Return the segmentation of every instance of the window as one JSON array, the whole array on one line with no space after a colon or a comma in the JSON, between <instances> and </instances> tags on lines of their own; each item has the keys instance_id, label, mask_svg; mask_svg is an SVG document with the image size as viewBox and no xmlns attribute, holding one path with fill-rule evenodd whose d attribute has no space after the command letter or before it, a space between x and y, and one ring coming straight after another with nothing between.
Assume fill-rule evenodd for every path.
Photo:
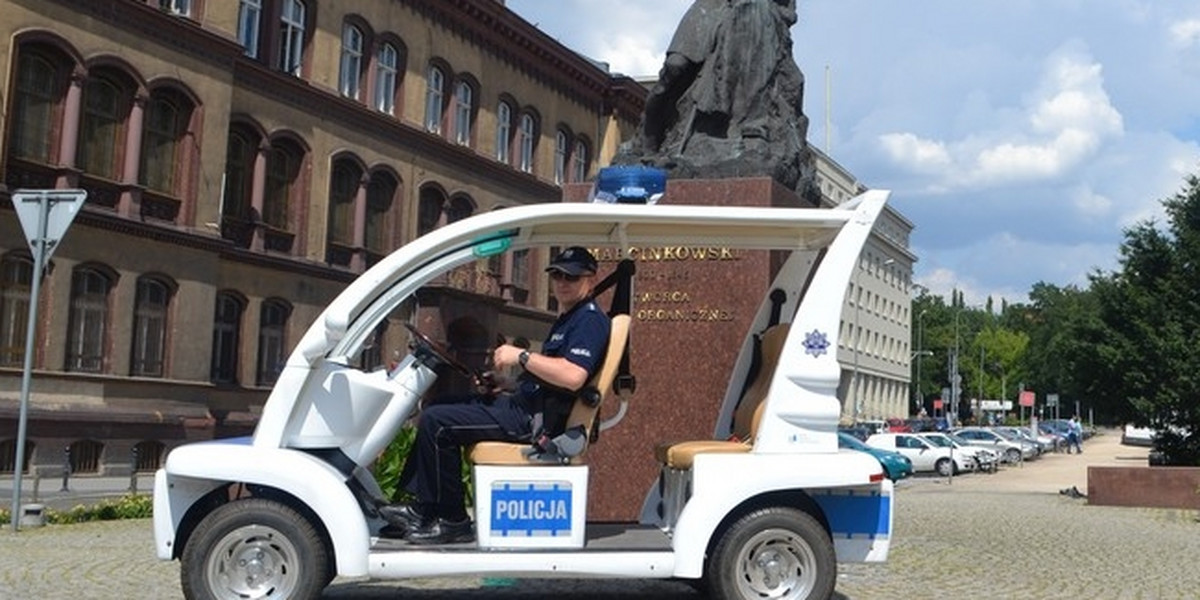
<instances>
[{"instance_id":1,"label":"window","mask_svg":"<svg viewBox=\"0 0 1200 600\"><path fill-rule=\"evenodd\" d=\"M496 153L496 160L504 164L509 164L511 159L510 155L512 140L512 113L510 105L502 100L497 107Z\"/></svg>"},{"instance_id":2,"label":"window","mask_svg":"<svg viewBox=\"0 0 1200 600\"><path fill-rule=\"evenodd\" d=\"M262 0L240 0L239 9L237 34L239 43L244 49L246 56L257 59L259 52L259 40L262 9Z\"/></svg>"},{"instance_id":3,"label":"window","mask_svg":"<svg viewBox=\"0 0 1200 600\"><path fill-rule=\"evenodd\" d=\"M156 278L144 277L137 282L134 315L134 325L131 364L131 373L136 376L155 377L164 377L164 369L168 308L173 289L165 282Z\"/></svg>"},{"instance_id":4,"label":"window","mask_svg":"<svg viewBox=\"0 0 1200 600\"><path fill-rule=\"evenodd\" d=\"M302 71L303 49L305 31L306 9L304 3L299 0L284 0L283 9L280 16L279 57L278 67L282 71L299 77Z\"/></svg>"},{"instance_id":5,"label":"window","mask_svg":"<svg viewBox=\"0 0 1200 600\"><path fill-rule=\"evenodd\" d=\"M191 0L159 0L159 5L161 9L175 15L184 16L190 16L191 12L192 4Z\"/></svg>"},{"instance_id":6,"label":"window","mask_svg":"<svg viewBox=\"0 0 1200 600\"><path fill-rule=\"evenodd\" d=\"M379 112L395 115L395 100L397 89L397 81L399 58L399 54L396 47L389 43L384 43L379 49L377 61L377 70L375 94L375 107Z\"/></svg>"},{"instance_id":7,"label":"window","mask_svg":"<svg viewBox=\"0 0 1200 600\"><path fill-rule=\"evenodd\" d=\"M391 226L388 219L398 187L396 179L386 173L374 173L371 178L367 192L367 214L365 226L365 237L364 244L367 250L376 254L386 254L391 248L392 241L390 236Z\"/></svg>"},{"instance_id":8,"label":"window","mask_svg":"<svg viewBox=\"0 0 1200 600\"><path fill-rule=\"evenodd\" d=\"M227 150L224 187L222 202L222 216L244 221L249 220L251 200L254 164L257 152L258 142L257 136L236 128L230 133L227 144Z\"/></svg>"},{"instance_id":9,"label":"window","mask_svg":"<svg viewBox=\"0 0 1200 600\"><path fill-rule=\"evenodd\" d=\"M156 472L162 465L162 458L165 451L165 445L161 442L154 440L146 440L136 443L132 450L135 459L134 468L135 472Z\"/></svg>"},{"instance_id":10,"label":"window","mask_svg":"<svg viewBox=\"0 0 1200 600\"><path fill-rule=\"evenodd\" d=\"M286 339L285 335L287 321L291 311L290 306L282 300L272 299L264 302L261 311L258 351L257 383L260 387L274 384L282 370L285 359Z\"/></svg>"},{"instance_id":11,"label":"window","mask_svg":"<svg viewBox=\"0 0 1200 600\"><path fill-rule=\"evenodd\" d=\"M534 118L528 114L523 114L520 120L520 124L518 132L519 154L519 160L518 167L522 172L533 173L533 161L535 146L535 142L536 128Z\"/></svg>"},{"instance_id":12,"label":"window","mask_svg":"<svg viewBox=\"0 0 1200 600\"><path fill-rule=\"evenodd\" d=\"M84 103L77 159L77 164L84 172L116 181L119 172L120 145L122 141L124 122L129 113L132 98L130 92L110 77L101 75L88 78L84 92Z\"/></svg>"},{"instance_id":13,"label":"window","mask_svg":"<svg viewBox=\"0 0 1200 600\"><path fill-rule=\"evenodd\" d=\"M340 91L343 96L354 99L359 99L362 67L364 40L362 31L354 25L347 24L343 26L342 43L342 49L340 71Z\"/></svg>"},{"instance_id":14,"label":"window","mask_svg":"<svg viewBox=\"0 0 1200 600\"><path fill-rule=\"evenodd\" d=\"M0 366L15 367L23 364L28 324L29 300L31 296L33 269L33 262L25 256L4 256L0 264Z\"/></svg>"},{"instance_id":15,"label":"window","mask_svg":"<svg viewBox=\"0 0 1200 600\"><path fill-rule=\"evenodd\" d=\"M80 440L69 445L70 467L70 473L95 473L99 471L100 460L104 447L103 443L93 440Z\"/></svg>"},{"instance_id":16,"label":"window","mask_svg":"<svg viewBox=\"0 0 1200 600\"><path fill-rule=\"evenodd\" d=\"M529 289L530 257L530 249L521 249L513 252L512 257L511 282L514 287L521 289Z\"/></svg>"},{"instance_id":17,"label":"window","mask_svg":"<svg viewBox=\"0 0 1200 600\"><path fill-rule=\"evenodd\" d=\"M57 105L64 95L67 69L64 63L22 46L18 61L12 110L12 118L7 121L11 131L11 155L44 163L51 162L52 143Z\"/></svg>"},{"instance_id":18,"label":"window","mask_svg":"<svg viewBox=\"0 0 1200 600\"><path fill-rule=\"evenodd\" d=\"M588 144L582 140L576 140L574 150L571 154L571 181L575 183L581 183L587 180L588 163L589 159Z\"/></svg>"},{"instance_id":19,"label":"window","mask_svg":"<svg viewBox=\"0 0 1200 600\"><path fill-rule=\"evenodd\" d=\"M108 297L113 282L111 278L97 268L91 267L80 267L73 272L67 345L67 370L85 372L98 373L103 371L107 338Z\"/></svg>"},{"instance_id":20,"label":"window","mask_svg":"<svg viewBox=\"0 0 1200 600\"><path fill-rule=\"evenodd\" d=\"M455 142L461 145L470 145L471 133L471 123L473 108L473 91L470 85L465 81L461 81L456 85L454 100L455 104L454 117L454 136Z\"/></svg>"},{"instance_id":21,"label":"window","mask_svg":"<svg viewBox=\"0 0 1200 600\"><path fill-rule=\"evenodd\" d=\"M554 183L560 185L566 182L566 177L568 158L568 134L561 130L557 130L555 138Z\"/></svg>"},{"instance_id":22,"label":"window","mask_svg":"<svg viewBox=\"0 0 1200 600\"><path fill-rule=\"evenodd\" d=\"M329 214L328 235L330 241L351 247L354 243L354 227L355 201L362 177L362 171L351 162L346 160L340 160L335 163L332 173L329 206Z\"/></svg>"},{"instance_id":23,"label":"window","mask_svg":"<svg viewBox=\"0 0 1200 600\"><path fill-rule=\"evenodd\" d=\"M232 293L225 292L217 294L214 321L210 379L213 383L237 384L240 328L242 313L244 306L243 301Z\"/></svg>"},{"instance_id":24,"label":"window","mask_svg":"<svg viewBox=\"0 0 1200 600\"><path fill-rule=\"evenodd\" d=\"M15 439L7 439L0 443L0 474L4 474L11 475L15 473L16 464L17 444ZM21 473L29 473L29 463L35 447L33 442L26 440L23 456Z\"/></svg>"},{"instance_id":25,"label":"window","mask_svg":"<svg viewBox=\"0 0 1200 600\"><path fill-rule=\"evenodd\" d=\"M267 157L266 187L264 191L262 220L272 227L281 230L290 230L289 221L289 206L294 195L301 164L301 154L289 144L279 142L272 145Z\"/></svg>"},{"instance_id":26,"label":"window","mask_svg":"<svg viewBox=\"0 0 1200 600\"><path fill-rule=\"evenodd\" d=\"M441 224L442 212L445 201L445 195L438 189L432 186L421 188L418 211L418 236L423 235L434 230Z\"/></svg>"},{"instance_id":27,"label":"window","mask_svg":"<svg viewBox=\"0 0 1200 600\"><path fill-rule=\"evenodd\" d=\"M141 183L150 189L167 193L175 193L177 186L177 166L180 162L182 142L187 132L191 109L190 105L177 94L169 92L159 92L151 96L146 108L140 173Z\"/></svg>"},{"instance_id":28,"label":"window","mask_svg":"<svg viewBox=\"0 0 1200 600\"><path fill-rule=\"evenodd\" d=\"M467 218L473 214L475 207L474 201L470 197L464 196L454 196L446 209L446 219L447 223L452 223Z\"/></svg>"},{"instance_id":29,"label":"window","mask_svg":"<svg viewBox=\"0 0 1200 600\"><path fill-rule=\"evenodd\" d=\"M428 71L425 116L424 122L426 130L435 133L441 133L441 123L443 108L443 96L444 76L442 70L436 66L431 66Z\"/></svg>"}]
</instances>

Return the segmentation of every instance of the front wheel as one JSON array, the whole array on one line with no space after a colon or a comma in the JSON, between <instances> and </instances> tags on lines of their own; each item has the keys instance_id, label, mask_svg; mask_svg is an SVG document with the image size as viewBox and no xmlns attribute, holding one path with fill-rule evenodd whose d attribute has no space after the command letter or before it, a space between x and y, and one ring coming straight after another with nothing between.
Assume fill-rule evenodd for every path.
<instances>
[{"instance_id":1,"label":"front wheel","mask_svg":"<svg viewBox=\"0 0 1200 600\"><path fill-rule=\"evenodd\" d=\"M226 504L215 510L198 525L188 541L181 557L181 583L185 597L190 600L277 599L317 599L328 582L331 562L322 536L309 520L293 509L274 500L252 498Z\"/></svg>"},{"instance_id":2,"label":"front wheel","mask_svg":"<svg viewBox=\"0 0 1200 600\"><path fill-rule=\"evenodd\" d=\"M769 507L754 511L740 518L722 535L706 565L706 578L712 598L723 600L771 599L812 600L830 598L836 583L836 558L832 540L818 521L803 511L785 507Z\"/></svg>"},{"instance_id":3,"label":"front wheel","mask_svg":"<svg viewBox=\"0 0 1200 600\"><path fill-rule=\"evenodd\" d=\"M1005 451L1005 453L1007 460L1010 464L1014 464L1020 462L1022 458L1021 450L1014 448L1010 448Z\"/></svg>"},{"instance_id":4,"label":"front wheel","mask_svg":"<svg viewBox=\"0 0 1200 600\"><path fill-rule=\"evenodd\" d=\"M935 464L935 470L941 477L950 476L955 470L955 466L950 458L941 458Z\"/></svg>"}]
</instances>

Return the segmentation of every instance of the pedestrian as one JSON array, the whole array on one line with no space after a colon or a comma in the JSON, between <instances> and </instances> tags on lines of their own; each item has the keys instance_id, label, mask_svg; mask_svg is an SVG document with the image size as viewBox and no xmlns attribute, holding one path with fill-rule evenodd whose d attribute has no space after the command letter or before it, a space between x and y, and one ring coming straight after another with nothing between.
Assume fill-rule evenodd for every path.
<instances>
[{"instance_id":1,"label":"pedestrian","mask_svg":"<svg viewBox=\"0 0 1200 600\"><path fill-rule=\"evenodd\" d=\"M1081 442L1082 436L1082 428L1077 416L1073 416L1069 422L1068 431L1068 454L1070 454L1073 446L1076 452L1082 454Z\"/></svg>"}]
</instances>

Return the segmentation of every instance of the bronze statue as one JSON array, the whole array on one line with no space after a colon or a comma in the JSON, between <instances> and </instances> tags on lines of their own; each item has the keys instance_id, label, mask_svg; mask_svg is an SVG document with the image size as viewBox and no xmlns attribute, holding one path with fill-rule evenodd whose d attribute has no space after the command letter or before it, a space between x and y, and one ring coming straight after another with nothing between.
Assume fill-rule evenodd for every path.
<instances>
[{"instance_id":1,"label":"bronze statue","mask_svg":"<svg viewBox=\"0 0 1200 600\"><path fill-rule=\"evenodd\" d=\"M791 26L797 22L795 0L696 0L683 16L668 48L659 79L647 97L645 112L636 137L624 147L616 162L649 164L667 169L675 177L732 177L769 175L793 190L805 187L811 161L806 145L807 120L802 111L804 77L792 57Z\"/></svg>"}]
</instances>

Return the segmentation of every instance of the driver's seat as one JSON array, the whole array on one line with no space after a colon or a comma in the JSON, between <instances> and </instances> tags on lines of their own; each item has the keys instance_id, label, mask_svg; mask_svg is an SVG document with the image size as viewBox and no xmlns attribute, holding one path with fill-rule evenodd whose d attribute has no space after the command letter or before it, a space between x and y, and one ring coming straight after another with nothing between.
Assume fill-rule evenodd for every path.
<instances>
[{"instance_id":1,"label":"driver's seat","mask_svg":"<svg viewBox=\"0 0 1200 600\"><path fill-rule=\"evenodd\" d=\"M612 316L609 342L604 361L600 368L583 389L594 388L598 393L599 401L590 406L581 396L577 396L566 424L567 430L579 426L583 427L586 441L591 439L599 407L612 390L614 381L626 348L631 319L628 314ZM494 441L483 441L475 444L467 449L466 455L469 462L479 465L529 466L562 464L536 460L529 455L530 444ZM568 465L582 464L586 446L584 450L570 458Z\"/></svg>"}]
</instances>

